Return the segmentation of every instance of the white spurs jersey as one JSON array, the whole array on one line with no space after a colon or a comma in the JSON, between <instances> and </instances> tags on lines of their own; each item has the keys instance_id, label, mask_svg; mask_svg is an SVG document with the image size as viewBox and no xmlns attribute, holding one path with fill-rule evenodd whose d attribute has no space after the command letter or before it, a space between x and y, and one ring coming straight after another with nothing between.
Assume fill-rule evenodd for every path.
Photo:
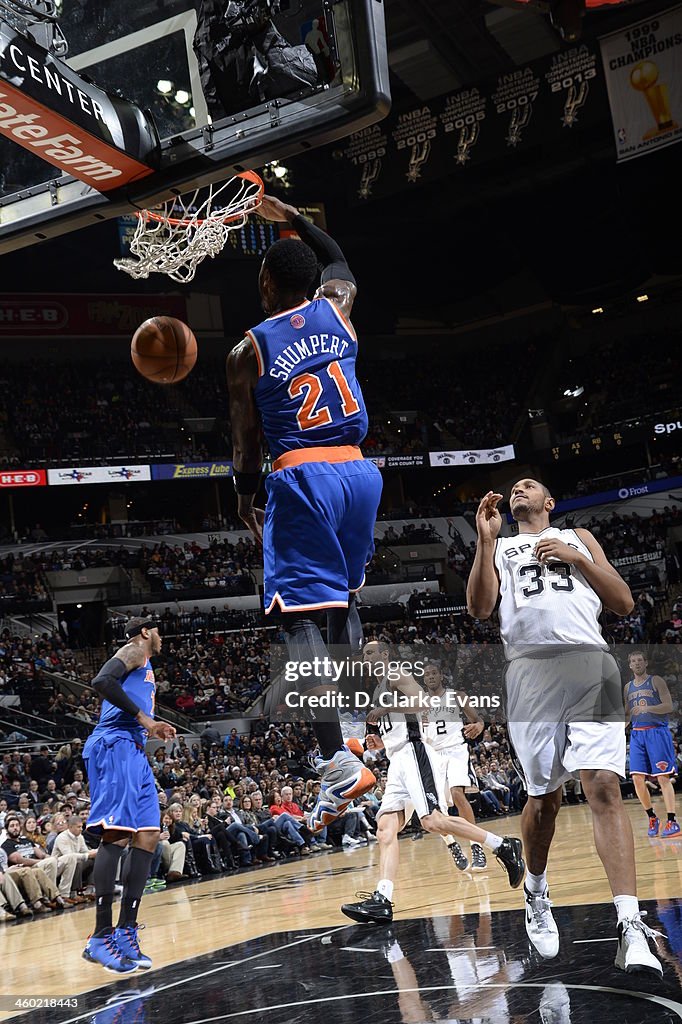
<instances>
[{"instance_id":1,"label":"white spurs jersey","mask_svg":"<svg viewBox=\"0 0 682 1024\"><path fill-rule=\"evenodd\" d=\"M438 751L461 747L465 742L462 730L463 726L462 715L453 690L446 690L445 694L439 696L435 695L429 695L434 706L424 713L423 719L425 739L428 744Z\"/></svg>"},{"instance_id":2,"label":"white spurs jersey","mask_svg":"<svg viewBox=\"0 0 682 1024\"><path fill-rule=\"evenodd\" d=\"M533 554L536 544L542 539L555 538L576 549L593 561L590 551L574 530L549 527L537 534L520 533L516 536L497 538L494 559L500 582L500 604L498 609L501 636L507 659L521 657L545 645L586 645L607 648L597 620L602 608L599 597L579 570L573 565L554 560L544 565L540 564Z\"/></svg>"},{"instance_id":3,"label":"white spurs jersey","mask_svg":"<svg viewBox=\"0 0 682 1024\"><path fill-rule=\"evenodd\" d=\"M389 762L401 750L411 743L424 740L424 735L421 723L421 713L409 714L402 713L398 714L389 712L381 717L377 725ZM392 693L389 684L382 683L375 691L374 700L374 705L380 707L378 697L380 693ZM394 691L395 698L400 698L400 691Z\"/></svg>"}]
</instances>

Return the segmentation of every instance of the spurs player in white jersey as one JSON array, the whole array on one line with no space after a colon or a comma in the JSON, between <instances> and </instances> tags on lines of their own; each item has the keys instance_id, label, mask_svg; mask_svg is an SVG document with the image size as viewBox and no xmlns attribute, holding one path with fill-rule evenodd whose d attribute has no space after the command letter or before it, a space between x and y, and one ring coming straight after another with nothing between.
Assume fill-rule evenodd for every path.
<instances>
[{"instance_id":1,"label":"spurs player in white jersey","mask_svg":"<svg viewBox=\"0 0 682 1024\"><path fill-rule=\"evenodd\" d=\"M577 771L592 812L595 844L612 890L618 918L617 968L662 974L662 967L647 943L655 935L642 920L637 899L634 841L620 794L619 777L626 776L623 703L614 696L622 685L617 665L609 653L597 620L603 605L619 615L627 615L634 605L630 590L589 531L553 528L548 517L556 505L547 488L535 479L524 479L512 486L510 510L520 529L515 537L498 537L502 521L497 505L503 496L489 491L477 509L477 550L467 586L467 609L474 618L487 619L498 604L501 638L509 664L505 678L509 735L526 779L528 799L522 815L522 832L527 860L526 893L526 926L530 940L541 955L550 959L558 954L559 938L548 896L546 866L562 797L562 783Z\"/></svg>"},{"instance_id":2,"label":"spurs player in white jersey","mask_svg":"<svg viewBox=\"0 0 682 1024\"><path fill-rule=\"evenodd\" d=\"M423 828L430 833L455 835L491 848L507 872L511 886L515 888L522 880L524 868L521 840L506 837L502 838L462 819L447 816L445 762L424 740L421 718L424 707L417 702L425 693L412 676L402 675L394 682L388 682L388 672L379 670L391 662L390 647L382 641L370 641L363 649L364 660L373 664L375 678L383 680L375 692L375 708L367 714L368 732L367 749L384 749L390 763L385 790L377 816L377 836L380 854L380 879L373 894L363 894L360 902L341 906L342 912L356 922L385 925L392 921L392 894L399 863L399 833L416 811ZM404 697L412 699L413 703L405 702ZM399 707L401 701L408 706Z\"/></svg>"},{"instance_id":3,"label":"spurs player in white jersey","mask_svg":"<svg viewBox=\"0 0 682 1024\"><path fill-rule=\"evenodd\" d=\"M431 661L424 668L424 685L434 706L424 716L426 742L435 749L445 763L446 787L459 816L475 825L475 816L465 793L467 787L478 788L477 778L471 764L470 751L466 741L476 739L484 731L484 723L476 711L469 705L467 695L461 691L447 690L444 684L443 675L439 665ZM469 869L469 860L453 835L443 836L457 867L463 871ZM487 865L486 855L480 844L471 842L471 867L473 871L483 871ZM461 715L467 719L465 725Z\"/></svg>"}]
</instances>

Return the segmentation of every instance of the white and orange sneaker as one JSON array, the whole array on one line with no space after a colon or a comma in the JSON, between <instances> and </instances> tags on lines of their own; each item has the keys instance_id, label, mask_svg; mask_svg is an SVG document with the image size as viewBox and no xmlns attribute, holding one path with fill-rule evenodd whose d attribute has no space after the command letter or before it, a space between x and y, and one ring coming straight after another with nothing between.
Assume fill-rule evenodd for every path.
<instances>
[{"instance_id":1,"label":"white and orange sneaker","mask_svg":"<svg viewBox=\"0 0 682 1024\"><path fill-rule=\"evenodd\" d=\"M334 821L348 806L353 800L360 797L375 787L376 781L374 774L352 753L347 749L340 749L328 761L318 758L315 762L315 767L321 777L321 788L316 804L308 816L307 825L313 833L319 832Z\"/></svg>"}]
</instances>

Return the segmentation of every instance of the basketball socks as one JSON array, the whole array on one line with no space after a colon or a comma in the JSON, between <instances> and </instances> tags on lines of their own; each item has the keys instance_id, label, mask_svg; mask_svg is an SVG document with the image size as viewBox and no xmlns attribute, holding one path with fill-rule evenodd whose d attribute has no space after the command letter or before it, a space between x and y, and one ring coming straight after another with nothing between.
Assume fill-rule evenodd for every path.
<instances>
[{"instance_id":1,"label":"basketball socks","mask_svg":"<svg viewBox=\"0 0 682 1024\"><path fill-rule=\"evenodd\" d=\"M388 900L391 901L393 894L394 884L391 880L383 879L378 882L375 890L378 892Z\"/></svg>"},{"instance_id":2,"label":"basketball socks","mask_svg":"<svg viewBox=\"0 0 682 1024\"><path fill-rule=\"evenodd\" d=\"M676 821L676 816L674 812L671 812L667 814L667 819L670 823L672 820L672 822Z\"/></svg>"},{"instance_id":3,"label":"basketball socks","mask_svg":"<svg viewBox=\"0 0 682 1024\"><path fill-rule=\"evenodd\" d=\"M625 919L631 919L639 913L639 905L637 896L622 895L614 897L614 903L616 908L618 921L619 925Z\"/></svg>"},{"instance_id":4,"label":"basketball socks","mask_svg":"<svg viewBox=\"0 0 682 1024\"><path fill-rule=\"evenodd\" d=\"M96 922L94 936L99 938L108 934L113 930L112 921L112 905L115 886L115 881L120 861L124 851L122 847L115 844L102 842L97 852L93 874L93 879L96 895Z\"/></svg>"},{"instance_id":5,"label":"basketball socks","mask_svg":"<svg viewBox=\"0 0 682 1024\"><path fill-rule=\"evenodd\" d=\"M502 845L503 841L502 837L487 831L482 844L494 852Z\"/></svg>"},{"instance_id":6,"label":"basketball socks","mask_svg":"<svg viewBox=\"0 0 682 1024\"><path fill-rule=\"evenodd\" d=\"M526 872L525 881L525 887L528 892L533 895L543 895L548 887L546 869L542 874L533 874L528 871Z\"/></svg>"},{"instance_id":7,"label":"basketball socks","mask_svg":"<svg viewBox=\"0 0 682 1024\"><path fill-rule=\"evenodd\" d=\"M117 928L135 927L137 923L137 913L144 888L149 874L153 853L143 849L133 847L124 867L122 881L124 886Z\"/></svg>"},{"instance_id":8,"label":"basketball socks","mask_svg":"<svg viewBox=\"0 0 682 1024\"><path fill-rule=\"evenodd\" d=\"M312 723L315 736L319 745L321 755L324 760L329 760L335 753L343 748L343 737L341 731L340 724L338 718L333 721L320 721Z\"/></svg>"},{"instance_id":9,"label":"basketball socks","mask_svg":"<svg viewBox=\"0 0 682 1024\"><path fill-rule=\"evenodd\" d=\"M648 819L649 818L655 817L655 813L653 807L649 807L651 808L645 810L645 815L646 813Z\"/></svg>"},{"instance_id":10,"label":"basketball socks","mask_svg":"<svg viewBox=\"0 0 682 1024\"><path fill-rule=\"evenodd\" d=\"M313 665L316 658L322 661L330 656L319 628L313 620L303 614L293 613L285 623L287 649L291 662L305 661ZM332 721L312 721L312 727L320 748L321 757L328 761L335 753L343 748L343 740L337 710ZM324 677L319 679L308 679L309 688L329 684L329 679Z\"/></svg>"}]
</instances>

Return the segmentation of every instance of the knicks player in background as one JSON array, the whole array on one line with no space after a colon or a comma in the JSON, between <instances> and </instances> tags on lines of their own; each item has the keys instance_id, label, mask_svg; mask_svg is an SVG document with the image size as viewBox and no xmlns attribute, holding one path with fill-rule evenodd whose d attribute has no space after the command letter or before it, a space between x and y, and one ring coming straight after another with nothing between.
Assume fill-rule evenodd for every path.
<instances>
[{"instance_id":1,"label":"knicks player in background","mask_svg":"<svg viewBox=\"0 0 682 1024\"><path fill-rule=\"evenodd\" d=\"M628 661L633 677L624 687L624 694L627 717L631 724L629 769L637 795L649 819L648 837L671 838L680 834L681 829L676 821L673 777L677 774L675 754L667 715L673 711L672 699L666 683L661 676L649 674L645 655L641 650L629 652ZM668 820L660 832L660 821L653 809L650 793L646 785L646 775L655 777L660 787Z\"/></svg>"},{"instance_id":2,"label":"knicks player in background","mask_svg":"<svg viewBox=\"0 0 682 1024\"><path fill-rule=\"evenodd\" d=\"M161 651L162 642L156 623L150 619L135 616L127 621L125 629L126 644L102 667L91 684L103 702L100 718L84 747L91 797L90 813L86 828L102 836L95 860L93 878L96 896L96 924L82 956L87 960L100 964L113 973L123 974L152 967L151 959L141 952L138 941L137 913L160 833L160 810L154 777L145 752L145 744L148 739L168 740L175 736L174 726L154 720L155 680L150 658ZM123 888L118 925L112 928L112 908L117 872L125 849L130 843L131 847L122 872Z\"/></svg>"},{"instance_id":3,"label":"knicks player in background","mask_svg":"<svg viewBox=\"0 0 682 1024\"><path fill-rule=\"evenodd\" d=\"M329 657L315 614L326 611L328 644L344 646L354 658L361 656L362 629L355 599L374 549L374 526L383 483L376 465L364 460L359 446L367 433L368 419L355 368L358 342L349 319L356 293L356 283L340 248L327 234L301 217L296 209L266 195L258 212L268 219L291 224L300 238L278 240L266 253L259 276L259 291L266 316L228 355L227 372L233 442L233 457L239 516L263 547L265 613L278 609L283 615L289 658L299 663ZM344 744L336 707L320 712L313 725L321 753L316 765L322 780L320 795L308 821L312 831L319 831L341 814L352 800L371 790L377 781L372 773ZM275 463L266 483L267 503L265 512L253 506L261 476L264 434ZM337 689L321 674L300 680L299 689L318 695ZM321 284L311 302L307 298L322 266Z\"/></svg>"},{"instance_id":4,"label":"knicks player in background","mask_svg":"<svg viewBox=\"0 0 682 1024\"><path fill-rule=\"evenodd\" d=\"M589 531L553 528L549 516L556 505L547 488L535 479L524 479L512 486L510 512L519 525L519 535L498 538L502 522L497 506L503 495L488 492L477 509L477 549L467 588L467 608L473 617L486 620L494 611L497 601L501 636L507 660L506 693L509 735L526 780L528 800L522 814L522 832L527 861L525 886L527 935L544 958L557 956L560 936L551 912L546 872L549 851L562 798L562 783L577 771L592 812L595 844L612 890L618 918L618 944L615 965L622 970L662 973L661 965L650 950L648 940L657 936L643 921L637 898L635 858L632 830L622 802L619 779L625 776L625 737L623 725L621 683L617 665L608 652L598 621L603 605L619 615L627 615L634 605L630 590Z\"/></svg>"}]
</instances>

